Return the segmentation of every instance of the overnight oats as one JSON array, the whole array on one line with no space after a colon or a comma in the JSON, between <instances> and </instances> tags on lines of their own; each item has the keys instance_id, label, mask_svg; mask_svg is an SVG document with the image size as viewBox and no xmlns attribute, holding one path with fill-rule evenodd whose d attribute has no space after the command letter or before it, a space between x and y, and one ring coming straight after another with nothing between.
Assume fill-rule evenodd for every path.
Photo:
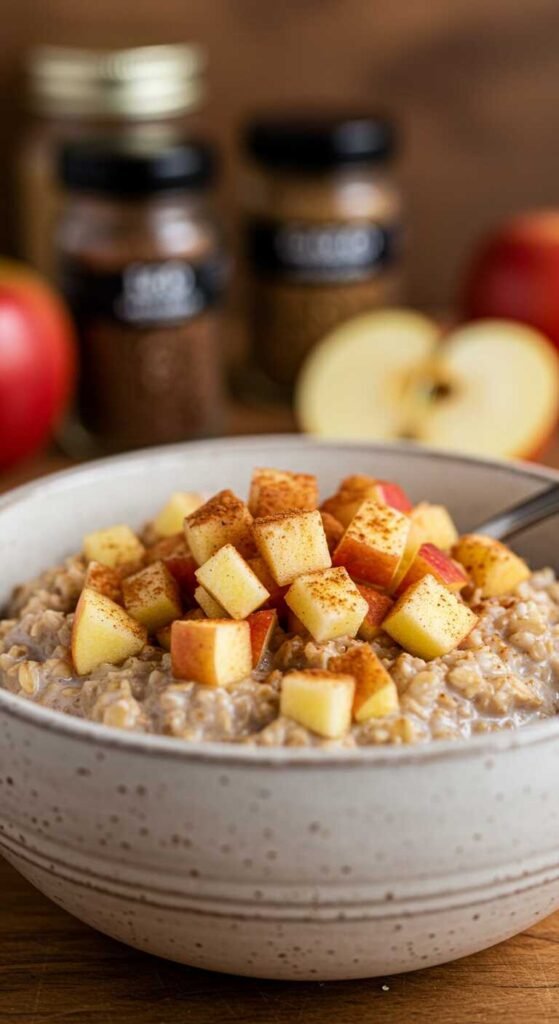
<instances>
[{"instance_id":1,"label":"overnight oats","mask_svg":"<svg viewBox=\"0 0 559 1024\"><path fill-rule=\"evenodd\" d=\"M184 741L221 741L269 746L358 746L414 743L513 728L556 714L559 707L559 584L549 568L532 573L524 561L501 543L479 535L459 536L446 508L425 501L413 506L399 485L357 474L342 481L336 493L320 504L315 476L272 469L255 469L247 503L227 489L208 499L194 492L176 492L139 534L122 524L102 528L84 537L82 551L15 590L0 622L0 687L46 707L123 730L171 736Z\"/></svg>"}]
</instances>

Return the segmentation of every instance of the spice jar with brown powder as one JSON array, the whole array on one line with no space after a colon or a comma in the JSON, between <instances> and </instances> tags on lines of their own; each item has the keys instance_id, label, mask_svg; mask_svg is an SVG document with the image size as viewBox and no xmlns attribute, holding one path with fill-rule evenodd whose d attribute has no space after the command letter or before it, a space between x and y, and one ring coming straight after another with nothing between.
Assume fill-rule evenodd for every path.
<instances>
[{"instance_id":1,"label":"spice jar with brown powder","mask_svg":"<svg viewBox=\"0 0 559 1024\"><path fill-rule=\"evenodd\" d=\"M251 158L251 172L245 186L248 256L251 274L250 297L253 360L271 380L288 394L302 363L312 346L337 324L358 313L399 301L401 290L401 200L390 162L394 146L393 128L387 119L371 115L316 114L266 117L251 122L245 136L245 146Z\"/></svg>"},{"instance_id":2,"label":"spice jar with brown powder","mask_svg":"<svg viewBox=\"0 0 559 1024\"><path fill-rule=\"evenodd\" d=\"M61 154L61 177L67 198L57 234L59 283L76 320L80 350L80 370L75 423L66 433L66 447L84 453L114 451L211 435L221 431L223 410L220 302L224 289L226 266L221 234L209 206L207 194L215 163L208 145L187 140L162 149L145 140L131 143L95 142L68 144Z\"/></svg>"}]
</instances>

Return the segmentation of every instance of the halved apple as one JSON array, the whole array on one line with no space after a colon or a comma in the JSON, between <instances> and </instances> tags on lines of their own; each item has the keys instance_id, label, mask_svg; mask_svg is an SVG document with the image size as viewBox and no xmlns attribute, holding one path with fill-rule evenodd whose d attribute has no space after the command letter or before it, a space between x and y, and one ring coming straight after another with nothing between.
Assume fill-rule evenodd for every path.
<instances>
[{"instance_id":1,"label":"halved apple","mask_svg":"<svg viewBox=\"0 0 559 1024\"><path fill-rule=\"evenodd\" d=\"M144 626L131 617L123 608L104 595L86 587L81 593L75 612L71 636L71 651L73 663L78 675L86 675L103 663L118 665L131 656L140 653L147 641L147 632Z\"/></svg>"},{"instance_id":2,"label":"halved apple","mask_svg":"<svg viewBox=\"0 0 559 1024\"><path fill-rule=\"evenodd\" d=\"M296 397L297 416L303 429L320 436L385 439L408 438L438 447L493 456L528 457L539 451L554 429L559 413L559 359L553 346L536 330L514 322L494 320L480 321L455 329L445 340L435 322L404 310L386 310L362 315L337 328L311 352L302 370Z\"/></svg>"}]
</instances>

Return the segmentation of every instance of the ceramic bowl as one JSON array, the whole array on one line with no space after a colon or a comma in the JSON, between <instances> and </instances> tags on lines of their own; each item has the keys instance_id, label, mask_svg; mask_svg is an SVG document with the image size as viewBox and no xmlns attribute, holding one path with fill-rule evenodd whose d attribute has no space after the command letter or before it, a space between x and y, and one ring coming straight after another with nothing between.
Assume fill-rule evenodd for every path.
<instances>
[{"instance_id":1,"label":"ceramic bowl","mask_svg":"<svg viewBox=\"0 0 559 1024\"><path fill-rule=\"evenodd\" d=\"M299 979L344 979L407 971L455 959L506 939L559 907L559 719L461 742L439 742L414 748L343 751L246 748L130 734L66 717L0 690L0 847L7 860L52 900L95 928L142 950L202 968L268 978ZM290 436L197 443L118 457L59 474L6 495L0 502L1 602L13 586L78 548L85 531L120 520L139 526L174 488L214 490L228 486L244 494L255 464L317 472L324 494L344 475L359 471L400 481L413 497L448 503L462 528L559 477L547 470L448 456L415 448L321 443ZM536 567L559 561L556 527L550 523L530 531L519 546Z\"/></svg>"}]
</instances>

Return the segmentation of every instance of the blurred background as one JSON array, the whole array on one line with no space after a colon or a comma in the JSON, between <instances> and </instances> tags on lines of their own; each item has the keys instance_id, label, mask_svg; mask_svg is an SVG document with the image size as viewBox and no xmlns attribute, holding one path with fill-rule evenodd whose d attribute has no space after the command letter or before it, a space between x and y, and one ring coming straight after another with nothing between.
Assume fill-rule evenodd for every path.
<instances>
[{"instance_id":1,"label":"blurred background","mask_svg":"<svg viewBox=\"0 0 559 1024\"><path fill-rule=\"evenodd\" d=\"M247 0L155 0L76 2L72 0L2 0L3 25L0 40L0 251L11 263L0 266L0 419L5 469L53 440L73 457L226 431L304 427L320 434L343 433L343 405L334 425L314 408L331 394L328 359L310 367L294 421L290 409L303 355L354 314L397 306L426 312L445 325L494 315L527 323L559 343L559 309L547 309L559 283L559 135L555 129L559 7L553 0L432 0L427 7L404 0L286 0L278 5ZM520 339L527 348L497 406L507 406L521 376L527 379L526 406L545 406L530 412L522 437L493 451L485 436L469 444L468 416L480 415L472 406L424 432L410 413L395 427L361 413L352 436L406 436L454 447L533 457L554 428L559 402L556 366L531 338ZM78 343L55 357L66 366L43 422L29 426L22 391L37 412L37 382L14 368L14 343L6 340L16 308L36 340L19 362L39 364L56 331L38 297L39 282L21 283L28 266L34 266L69 307ZM317 224L339 231L340 225L373 226L383 253L356 260L338 255L318 266L278 256L278 232ZM196 303L145 309L147 289L172 287L172 280L135 280L127 315L117 294L131 266L162 265L174 260L175 287L184 290L184 272L195 273ZM395 327L373 321L369 332L349 339L367 374L384 376L383 338L395 345ZM428 379L428 399L446 397L456 357L449 353L449 368ZM486 373L496 390L496 344L485 328ZM81 383L72 415L59 425L74 375L73 360ZM361 119L361 161L346 126ZM176 403L166 422L145 410ZM184 48L157 54L130 49L155 45ZM298 343L304 347L287 366L285 352ZM398 323L399 334L420 329L407 321ZM186 405L197 410L186 418L175 411ZM357 385L348 375L350 400Z\"/></svg>"}]
</instances>

